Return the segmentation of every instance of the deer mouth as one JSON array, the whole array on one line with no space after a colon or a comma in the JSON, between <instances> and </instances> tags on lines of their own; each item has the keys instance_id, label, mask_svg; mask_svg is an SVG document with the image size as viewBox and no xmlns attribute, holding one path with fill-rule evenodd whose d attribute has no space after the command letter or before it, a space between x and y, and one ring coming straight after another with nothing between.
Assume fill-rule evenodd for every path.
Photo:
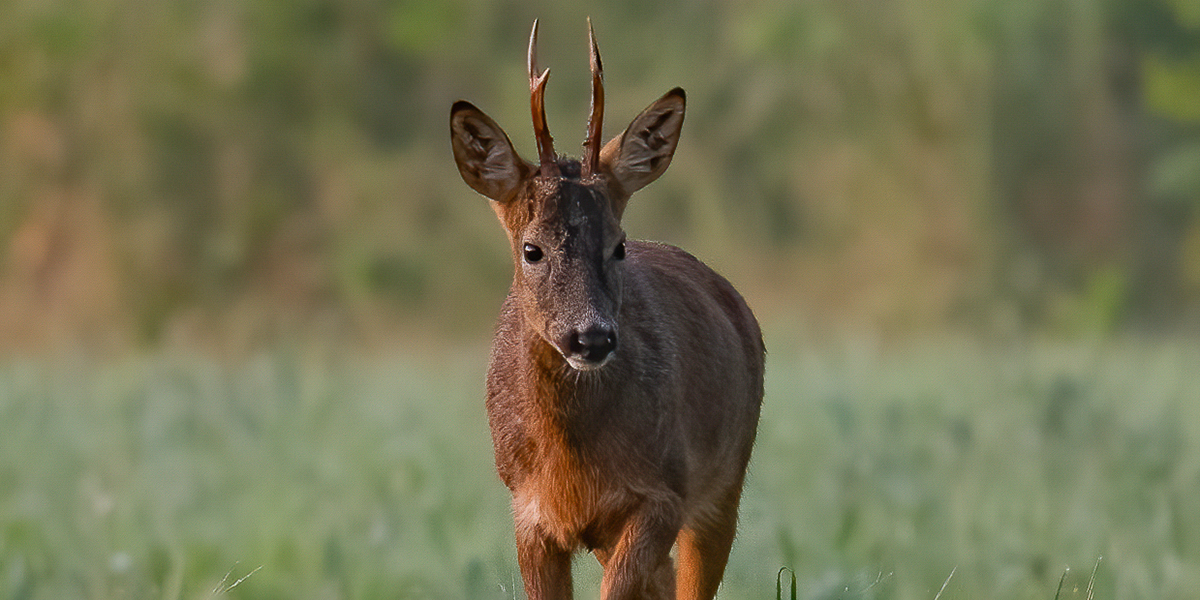
<instances>
[{"instance_id":1,"label":"deer mouth","mask_svg":"<svg viewBox=\"0 0 1200 600\"><path fill-rule=\"evenodd\" d=\"M612 354L600 360L596 361L578 357L569 356L565 356L567 363L574 369L578 371L593 371L598 370L605 366L611 359Z\"/></svg>"}]
</instances>

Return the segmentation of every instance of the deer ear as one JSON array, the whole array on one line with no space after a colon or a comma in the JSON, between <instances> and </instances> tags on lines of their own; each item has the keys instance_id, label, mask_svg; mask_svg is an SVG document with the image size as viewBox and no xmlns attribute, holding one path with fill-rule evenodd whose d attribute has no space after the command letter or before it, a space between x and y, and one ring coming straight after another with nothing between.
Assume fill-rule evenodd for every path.
<instances>
[{"instance_id":1,"label":"deer ear","mask_svg":"<svg viewBox=\"0 0 1200 600\"><path fill-rule=\"evenodd\" d=\"M600 162L613 176L626 194L631 194L658 178L668 167L675 151L683 122L685 106L685 92L680 88L675 88L653 103L634 119L625 132L609 141L601 151Z\"/></svg>"},{"instance_id":2,"label":"deer ear","mask_svg":"<svg viewBox=\"0 0 1200 600\"><path fill-rule=\"evenodd\" d=\"M477 192L495 201L504 202L509 199L525 177L535 168L519 157L506 134L493 120L469 102L459 101L452 106L450 124L452 149L460 174L466 183Z\"/></svg>"}]
</instances>

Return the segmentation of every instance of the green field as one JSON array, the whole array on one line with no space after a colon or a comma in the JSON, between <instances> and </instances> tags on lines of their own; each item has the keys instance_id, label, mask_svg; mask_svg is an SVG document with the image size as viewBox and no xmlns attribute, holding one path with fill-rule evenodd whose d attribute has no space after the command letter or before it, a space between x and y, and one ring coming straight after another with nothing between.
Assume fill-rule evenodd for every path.
<instances>
[{"instance_id":1,"label":"green field","mask_svg":"<svg viewBox=\"0 0 1200 600\"><path fill-rule=\"evenodd\" d=\"M105 361L80 358L0 362L0 600L261 598L265 599L520 598L505 490L493 473L482 400L485 345L386 357L284 350L228 361L170 352ZM1094 567L1094 598L1124 600L1194 598L1200 585L1200 351L1196 344L1133 339L1099 344L1032 342L986 348L959 340L882 349L870 344L843 343L814 350L783 338L769 340L767 396L756 454L744 499L741 531L720 597L727 600L774 598L777 569L795 569L800 598L932 599L950 577L940 598L1053 599L1064 574L1061 598L1086 598ZM579 597L598 595L595 562L583 555L577 563Z\"/></svg>"}]
</instances>

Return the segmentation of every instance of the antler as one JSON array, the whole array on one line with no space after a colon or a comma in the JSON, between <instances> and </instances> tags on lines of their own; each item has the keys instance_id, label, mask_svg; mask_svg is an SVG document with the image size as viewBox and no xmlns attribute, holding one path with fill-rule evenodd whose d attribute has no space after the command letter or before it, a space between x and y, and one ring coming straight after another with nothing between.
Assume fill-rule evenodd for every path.
<instances>
[{"instance_id":1,"label":"antler","mask_svg":"<svg viewBox=\"0 0 1200 600\"><path fill-rule=\"evenodd\" d=\"M531 33L528 51L528 70L530 81L532 115L534 132L539 154L540 166L543 175L548 176L558 174L556 157L553 146L553 140L548 128L545 115L544 96L545 88L550 69L546 69L537 75L536 53L538 26L538 21L535 19Z\"/></svg>"},{"instance_id":2,"label":"antler","mask_svg":"<svg viewBox=\"0 0 1200 600\"><path fill-rule=\"evenodd\" d=\"M592 93L590 114L587 127L587 134L583 145L584 151L582 162L582 177L587 178L599 173L599 164L604 106L603 69L590 17L588 17L590 56L590 68L592 76L591 89Z\"/></svg>"}]
</instances>

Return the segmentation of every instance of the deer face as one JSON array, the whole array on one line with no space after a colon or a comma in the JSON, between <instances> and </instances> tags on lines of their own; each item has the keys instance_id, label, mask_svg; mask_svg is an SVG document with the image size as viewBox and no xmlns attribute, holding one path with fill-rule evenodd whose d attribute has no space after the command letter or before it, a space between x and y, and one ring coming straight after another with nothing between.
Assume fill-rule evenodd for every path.
<instances>
[{"instance_id":1,"label":"deer face","mask_svg":"<svg viewBox=\"0 0 1200 600\"><path fill-rule=\"evenodd\" d=\"M576 369L587 370L601 367L612 357L618 342L618 322L623 276L624 234L604 190L567 177L555 178L537 178L531 181L528 205L520 209L528 218L528 222L510 232L514 263L514 293L518 296L526 321Z\"/></svg>"},{"instance_id":2,"label":"deer face","mask_svg":"<svg viewBox=\"0 0 1200 600\"><path fill-rule=\"evenodd\" d=\"M557 158L546 126L542 101L548 71L535 75L536 22L530 44L530 75L535 135L541 161L538 167L518 156L505 132L483 112L464 100L454 104L451 111L451 140L456 162L464 182L489 199L509 237L514 259L514 292L522 308L526 322L576 370L600 369L618 349L618 315L621 302L625 236L618 221L631 194L656 179L666 170L674 153L684 116L685 96L679 87L669 92L636 117L625 132L599 147L603 100L599 56L592 36L593 104L582 161Z\"/></svg>"}]
</instances>

